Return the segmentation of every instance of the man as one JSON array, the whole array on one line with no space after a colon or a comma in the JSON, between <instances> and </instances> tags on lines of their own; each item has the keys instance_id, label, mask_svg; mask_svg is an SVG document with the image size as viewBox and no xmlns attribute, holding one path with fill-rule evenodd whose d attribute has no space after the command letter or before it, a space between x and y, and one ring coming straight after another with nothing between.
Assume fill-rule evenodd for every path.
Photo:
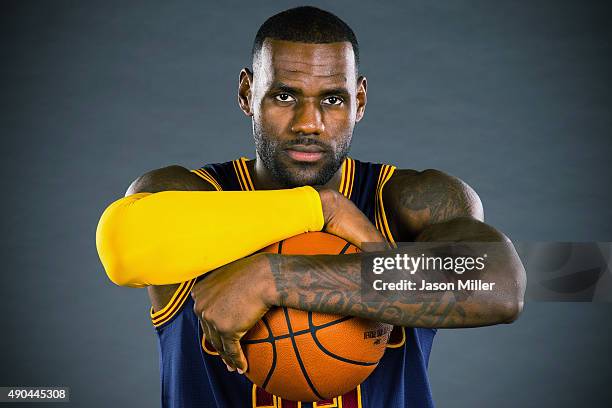
<instances>
[{"instance_id":1,"label":"man","mask_svg":"<svg viewBox=\"0 0 612 408\"><path fill-rule=\"evenodd\" d=\"M345 23L332 14L312 7L300 7L274 15L261 26L253 44L252 71L246 68L240 72L238 95L239 108L252 120L256 151L256 160L241 159L207 166L191 171L175 165L150 172L133 181L124 198L112 204L102 216L97 233L98 250L109 277L117 284L136 287L147 286L152 304L151 316L159 334L161 355L162 398L164 407L213 406L301 406L266 393L240 375L249 368L238 341L272 306L363 317L396 325L385 356L371 376L352 392L337 398L335 404L347 407L427 407L433 405L426 372L431 345L437 328L482 326L515 321L521 310L524 288L524 270L511 244L503 234L484 223L482 206L476 193L461 180L431 169L421 172L354 160L347 157L354 126L363 117L367 100L367 80L358 73L359 49L355 35ZM408 291L373 303L360 298L360 255L314 256L291 256L253 253L267 245L300 233L323 229L359 246L364 242L405 241L440 242L501 242L504 249L490 259L486 277L501 289L494 291ZM422 279L429 273L419 269L411 276Z\"/></svg>"}]
</instances>

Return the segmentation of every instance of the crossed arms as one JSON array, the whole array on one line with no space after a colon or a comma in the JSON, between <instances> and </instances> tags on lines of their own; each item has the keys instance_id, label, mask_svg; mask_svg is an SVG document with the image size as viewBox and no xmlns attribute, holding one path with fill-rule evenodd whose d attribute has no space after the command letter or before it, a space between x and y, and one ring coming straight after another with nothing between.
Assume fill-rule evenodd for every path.
<instances>
[{"instance_id":1,"label":"crossed arms","mask_svg":"<svg viewBox=\"0 0 612 408\"><path fill-rule=\"evenodd\" d=\"M386 185L383 195L390 229L398 241L445 242L499 242L502 249L489 259L486 278L497 283L498 290L487 292L459 292L431 291L399 292L382 301L368 302L361 298L361 255L319 255L313 256L258 254L237 259L207 273L206 278L198 282L192 291L196 313L200 319L204 333L231 369L246 370L246 362L239 343L240 338L273 306L284 306L305 310L358 316L401 326L422 327L471 327L513 322L522 310L525 283L525 272L513 246L502 233L484 223L481 202L471 188L459 180L434 170L419 172L405 170L396 172ZM319 190L324 223L323 230L342 237L355 244L382 241L382 237L365 216L347 199L332 190ZM209 184L177 165L146 174L134 182L128 190L128 195L145 192L153 193L168 190L213 190ZM417 270L412 278L445 281L448 277ZM395 251L412 255L409 249L400 248Z\"/></svg>"}]
</instances>

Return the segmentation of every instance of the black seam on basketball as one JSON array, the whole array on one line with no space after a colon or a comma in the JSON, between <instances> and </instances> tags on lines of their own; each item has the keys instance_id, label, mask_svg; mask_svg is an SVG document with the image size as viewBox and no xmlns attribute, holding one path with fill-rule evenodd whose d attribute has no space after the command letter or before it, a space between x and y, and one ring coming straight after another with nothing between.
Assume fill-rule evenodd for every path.
<instances>
[{"instance_id":1,"label":"black seam on basketball","mask_svg":"<svg viewBox=\"0 0 612 408\"><path fill-rule=\"evenodd\" d=\"M245 344L258 344L268 342L272 342L289 338L292 335L286 334L277 336L260 339L252 340L243 340L242 343ZM313 324L313 327L317 330L322 329L330 326L344 322L353 318L353 316L345 316L343 317L323 324L318 326ZM304 329L299 331L293 332L293 336L296 337L305 334L309 334L311 331L310 327L309 329Z\"/></svg>"},{"instance_id":2,"label":"black seam on basketball","mask_svg":"<svg viewBox=\"0 0 612 408\"><path fill-rule=\"evenodd\" d=\"M291 325L290 319L287 308L283 307L284 312L289 333L291 335L291 339L295 354L299 364L302 372L308 384L313 392L320 400L325 399L318 392L314 386L314 385L309 377L302 360L294 337Z\"/></svg>"},{"instance_id":3,"label":"black seam on basketball","mask_svg":"<svg viewBox=\"0 0 612 408\"><path fill-rule=\"evenodd\" d=\"M347 242L346 244L339 253L339 254L343 254L348 250L351 245L351 244Z\"/></svg>"},{"instance_id":4,"label":"black seam on basketball","mask_svg":"<svg viewBox=\"0 0 612 408\"><path fill-rule=\"evenodd\" d=\"M289 334L285 334L277 336L271 338L267 338L254 340L248 340L242 341L242 343L247 344L258 344L268 342L273 342L286 339L291 337L291 335ZM297 336L305 334L310 333L310 329L305 329L293 333L293 336L297 337Z\"/></svg>"},{"instance_id":5,"label":"black seam on basketball","mask_svg":"<svg viewBox=\"0 0 612 408\"><path fill-rule=\"evenodd\" d=\"M313 323L313 327L317 330L321 329L337 324L341 323L348 320L353 319L353 316L344 316L340 318L320 325L314 325ZM306 331L310 332L310 328Z\"/></svg>"},{"instance_id":6,"label":"black seam on basketball","mask_svg":"<svg viewBox=\"0 0 612 408\"><path fill-rule=\"evenodd\" d=\"M280 240L278 244L278 248L277 252L278 254L282 254L282 247L284 240Z\"/></svg>"},{"instance_id":7,"label":"black seam on basketball","mask_svg":"<svg viewBox=\"0 0 612 408\"><path fill-rule=\"evenodd\" d=\"M313 324L312 317L312 312L308 312L308 318L310 330L313 339L317 345L320 349L322 351L329 356L338 360L344 362L356 365L369 366L378 364L378 362L365 362L354 360L348 359L335 354L326 349L321 343L318 339L316 335L317 329Z\"/></svg>"},{"instance_id":8,"label":"black seam on basketball","mask_svg":"<svg viewBox=\"0 0 612 408\"><path fill-rule=\"evenodd\" d=\"M274 341L271 341L272 348L273 354L272 363L269 371L267 375L265 380L262 385L262 388L265 389L274 371L276 364L277 357L276 346ZM262 320L268 331L268 338L273 338L273 333L271 328L264 315L263 319Z\"/></svg>"}]
</instances>

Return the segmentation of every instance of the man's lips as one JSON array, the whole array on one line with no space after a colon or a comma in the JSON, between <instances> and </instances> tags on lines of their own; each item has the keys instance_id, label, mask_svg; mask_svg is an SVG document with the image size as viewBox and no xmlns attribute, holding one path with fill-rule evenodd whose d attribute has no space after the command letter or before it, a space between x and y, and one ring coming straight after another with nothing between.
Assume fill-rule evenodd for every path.
<instances>
[{"instance_id":1,"label":"man's lips","mask_svg":"<svg viewBox=\"0 0 612 408\"><path fill-rule=\"evenodd\" d=\"M316 145L295 145L285 150L290 158L296 161L305 162L314 162L319 160L323 157L324 153L324 149Z\"/></svg>"}]
</instances>

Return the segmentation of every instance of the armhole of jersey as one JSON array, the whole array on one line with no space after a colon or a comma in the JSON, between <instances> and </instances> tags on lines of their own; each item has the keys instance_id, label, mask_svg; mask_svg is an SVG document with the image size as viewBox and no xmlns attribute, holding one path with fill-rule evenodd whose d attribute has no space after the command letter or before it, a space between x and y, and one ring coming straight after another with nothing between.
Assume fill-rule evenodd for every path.
<instances>
[{"instance_id":1,"label":"armhole of jersey","mask_svg":"<svg viewBox=\"0 0 612 408\"><path fill-rule=\"evenodd\" d=\"M397 247L396 242L390 230L385 212L383 200L383 188L393 174L396 168L395 166L387 165L383 165L380 171L377 185L375 201L375 217L376 227L383 235L388 242L392 244L393 247ZM392 334L387 345L387 348L400 348L405 344L406 338L405 328L401 326L394 326ZM402 337L396 340L395 338L400 336L393 334L397 330L401 330L401 336Z\"/></svg>"},{"instance_id":2,"label":"armhole of jersey","mask_svg":"<svg viewBox=\"0 0 612 408\"><path fill-rule=\"evenodd\" d=\"M383 165L380 171L377 185L375 201L375 216L376 228L383 234L384 238L394 246L396 246L394 237L393 237L388 224L383 201L383 188L393 174L396 168L390 165Z\"/></svg>"},{"instance_id":3,"label":"armhole of jersey","mask_svg":"<svg viewBox=\"0 0 612 408\"><path fill-rule=\"evenodd\" d=\"M188 281L181 283L175 291L167 304L163 308L156 312L153 311L153 307L150 308L150 316L152 323L155 328L159 328L170 321L181 309L188 297L197 279L193 279ZM222 190L220 185L210 173L202 167L201 169L189 170L211 184L217 192Z\"/></svg>"},{"instance_id":4,"label":"armhole of jersey","mask_svg":"<svg viewBox=\"0 0 612 408\"><path fill-rule=\"evenodd\" d=\"M191 170L190 171L211 184L216 190L217 191L222 191L222 189L219 183L212 177L208 171L202 168L199 169Z\"/></svg>"},{"instance_id":5,"label":"armhole of jersey","mask_svg":"<svg viewBox=\"0 0 612 408\"><path fill-rule=\"evenodd\" d=\"M191 290L195 284L196 278L188 281L181 283L172 296L169 302L163 308L156 312L154 312L152 306L150 310L150 316L153 326L157 329L172 319L182 307L189 296Z\"/></svg>"}]
</instances>

